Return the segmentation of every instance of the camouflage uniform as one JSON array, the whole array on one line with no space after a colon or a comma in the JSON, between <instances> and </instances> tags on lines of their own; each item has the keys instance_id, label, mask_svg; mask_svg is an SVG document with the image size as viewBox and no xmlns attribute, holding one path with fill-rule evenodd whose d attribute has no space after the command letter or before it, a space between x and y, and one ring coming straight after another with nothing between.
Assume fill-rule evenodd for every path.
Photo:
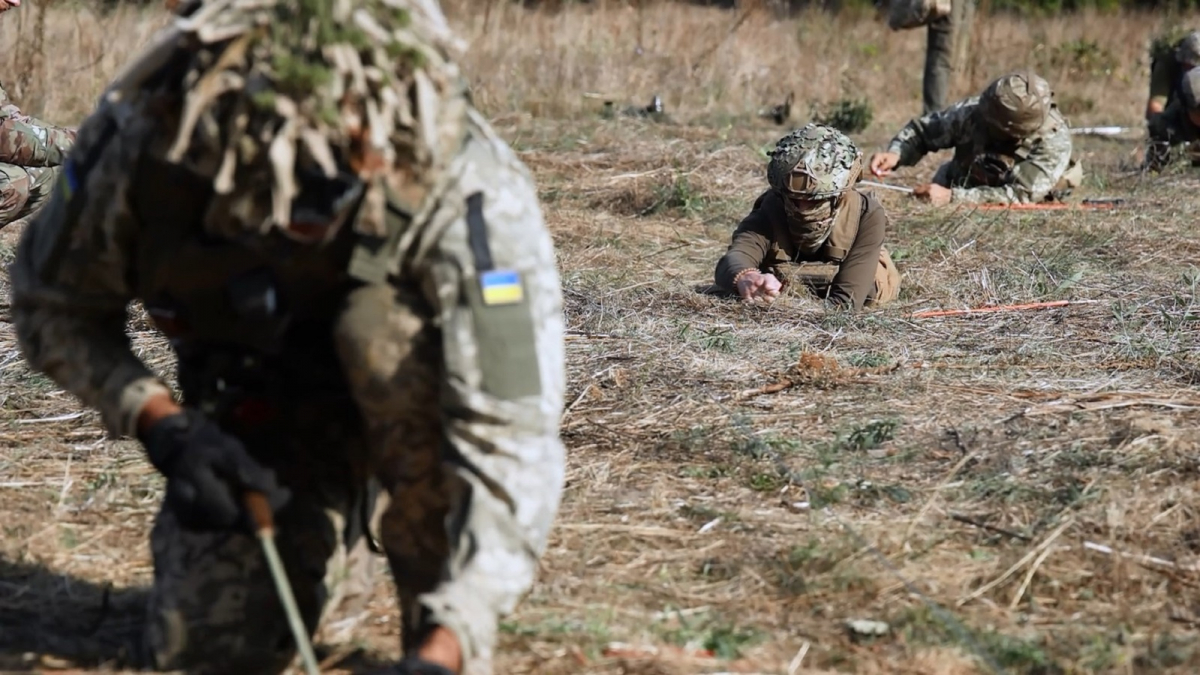
<instances>
[{"instance_id":1,"label":"camouflage uniform","mask_svg":"<svg viewBox=\"0 0 1200 675\"><path fill-rule=\"evenodd\" d=\"M37 210L49 196L60 166L74 141L75 132L48 124L23 114L8 97L0 85L0 227L25 217Z\"/></svg>"},{"instance_id":2,"label":"camouflage uniform","mask_svg":"<svg viewBox=\"0 0 1200 675\"><path fill-rule=\"evenodd\" d=\"M307 624L314 631L343 597L370 589L368 545L377 538L390 564L403 613L403 647L410 653L435 625L450 629L461 643L467 673L489 673L499 617L512 609L531 584L561 495L565 456L558 432L564 386L562 298L551 244L528 171L467 102L463 81L447 54L458 45L433 0L362 0L310 5L241 0L210 0L166 29L116 81L82 128L61 188L24 234L12 271L14 324L28 361L100 412L112 435L133 435L145 401L169 390L131 351L123 330L128 302L141 299L179 357L179 381L185 405L199 409L278 475L294 496L276 516L278 544ZM150 534L156 572L145 636L151 666L203 672L278 672L292 659L293 645L257 543L244 532L198 532L183 527L167 502ZM313 229L298 213L328 206L323 190L348 167L362 180L350 218ZM328 73L279 66L313 53L292 51L332 25L319 60ZM297 79L270 78L257 64L267 61ZM304 171L335 162L312 184Z\"/></svg>"},{"instance_id":3,"label":"camouflage uniform","mask_svg":"<svg viewBox=\"0 0 1200 675\"><path fill-rule=\"evenodd\" d=\"M954 157L939 168L931 182L952 188L952 202L1036 202L1055 197L1055 193L1078 184L1081 174L1080 166L1071 160L1072 144L1068 124L1052 102L1036 131L1014 138L997 132L984 118L980 105L981 97L971 97L940 111L910 121L891 141L887 151L899 155L899 166L914 165L927 153L954 148Z\"/></svg>"},{"instance_id":4,"label":"camouflage uniform","mask_svg":"<svg viewBox=\"0 0 1200 675\"><path fill-rule=\"evenodd\" d=\"M728 250L718 262L713 276L717 287L736 293L739 276L753 270L772 273L783 282L794 280L807 286L832 305L861 310L864 306L885 304L898 296L901 277L883 243L888 221L884 208L875 197L852 188L862 175L862 154L850 139L834 128L818 124L810 124L779 139L766 168L770 189L762 194L734 232Z\"/></svg>"}]
</instances>

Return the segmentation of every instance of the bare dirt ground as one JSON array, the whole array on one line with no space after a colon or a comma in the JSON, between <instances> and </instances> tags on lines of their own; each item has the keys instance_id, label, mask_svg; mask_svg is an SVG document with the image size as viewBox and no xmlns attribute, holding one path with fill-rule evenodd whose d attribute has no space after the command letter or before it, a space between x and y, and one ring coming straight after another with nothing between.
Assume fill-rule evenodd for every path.
<instances>
[{"instance_id":1,"label":"bare dirt ground","mask_svg":"<svg viewBox=\"0 0 1200 675\"><path fill-rule=\"evenodd\" d=\"M1132 171L1138 141L1080 138L1077 148L1090 176L1074 197L1123 197L1126 205L1110 211L1011 212L922 206L892 192L881 194L892 218L888 244L905 277L899 302L857 315L829 311L794 287L773 306L752 306L702 293L737 221L763 187L764 152L784 130L754 116L754 105L708 102L688 108L681 88L675 120L601 119L577 102L578 89L557 96L553 115L529 103L501 105L480 61L470 66L499 129L533 170L559 251L568 322L569 389L562 433L570 451L566 497L535 589L503 627L499 673L1191 673L1200 671L1200 497L1200 388L1200 234L1196 234L1197 174L1188 168L1153 177ZM132 442L105 440L97 417L22 364L10 325L2 323L0 338L0 672L120 668L152 572L145 538L163 485ZM359 629L323 640L332 673L396 656L398 630L387 579L383 577ZM1073 121L1135 123L1146 78L1122 60L1108 91L1065 73L1056 85L1061 99L1093 101ZM899 123L919 107L912 73L877 103L877 122L857 138L868 152L883 145ZM916 311L1068 300L1057 308L942 318L914 318ZM171 358L155 335L136 318L130 325L134 346L153 367L170 376ZM1121 54L1137 17L1107 24L1090 17L1104 53ZM910 185L932 174L939 158L930 158L894 179ZM569 15L536 24L530 41L550 40ZM886 623L875 636L848 629L849 619ZM0 258L11 260L17 231L0 233ZM1056 19L1044 31L1075 40L1069 21ZM49 114L68 120L73 110L65 102ZM122 26L154 23L129 12ZM795 31L756 17L764 30ZM692 9L703 23L720 15Z\"/></svg>"}]
</instances>

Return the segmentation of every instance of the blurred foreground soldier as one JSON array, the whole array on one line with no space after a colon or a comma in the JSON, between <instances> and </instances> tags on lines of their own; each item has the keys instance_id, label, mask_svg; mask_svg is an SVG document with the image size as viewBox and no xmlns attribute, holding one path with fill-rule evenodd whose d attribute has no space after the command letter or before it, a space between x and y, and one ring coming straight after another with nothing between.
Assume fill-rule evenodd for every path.
<instances>
[{"instance_id":1,"label":"blurred foreground soldier","mask_svg":"<svg viewBox=\"0 0 1200 675\"><path fill-rule=\"evenodd\" d=\"M853 187L862 175L862 154L850 139L834 128L817 124L810 124L781 138L772 152L766 172L770 188L759 197L733 234L731 245L715 267L715 284L747 301L774 301L789 277L809 287L833 305L857 309L894 300L898 295L900 276L883 244L888 218L878 199Z\"/></svg>"},{"instance_id":2,"label":"blurred foreground soldier","mask_svg":"<svg viewBox=\"0 0 1200 675\"><path fill-rule=\"evenodd\" d=\"M74 141L75 132L46 123L22 113L0 85L0 228L33 214L46 202L58 177L58 170ZM20 0L0 0L0 14L20 6Z\"/></svg>"},{"instance_id":3,"label":"blurred foreground soldier","mask_svg":"<svg viewBox=\"0 0 1200 675\"><path fill-rule=\"evenodd\" d=\"M1146 119L1151 122L1173 102L1179 99L1181 92L1181 83L1184 73L1200 64L1200 31L1192 31L1173 44L1156 42L1151 49L1151 64L1150 91L1146 109Z\"/></svg>"},{"instance_id":4,"label":"blurred foreground soldier","mask_svg":"<svg viewBox=\"0 0 1200 675\"><path fill-rule=\"evenodd\" d=\"M1155 171L1163 170L1176 157L1190 159L1193 165L1200 164L1200 101L1200 66L1186 72L1181 79L1180 95L1171 102L1163 112L1151 120L1148 125L1149 141L1146 156L1146 168Z\"/></svg>"},{"instance_id":5,"label":"blurred foreground soldier","mask_svg":"<svg viewBox=\"0 0 1200 675\"><path fill-rule=\"evenodd\" d=\"M898 166L914 165L927 153L954 148L954 157L938 169L931 183L914 188L914 195L938 206L954 202L1035 202L1062 197L1082 181L1082 167L1071 159L1072 143L1068 125L1058 110L1048 83L1040 77L1027 71L1019 71L994 80L980 96L963 100L942 111L912 120L893 138L886 152L876 153L870 160L870 171L877 176L885 176Z\"/></svg>"},{"instance_id":6,"label":"blurred foreground soldier","mask_svg":"<svg viewBox=\"0 0 1200 675\"><path fill-rule=\"evenodd\" d=\"M371 590L367 546L378 538L399 589L404 659L390 674L490 673L498 621L530 587L559 502L565 466L558 428L564 386L561 296L551 243L528 171L467 102L462 78L447 54L458 44L433 0L306 2L278 0L213 0L190 7L110 87L66 164L64 185L25 232L13 267L13 319L29 362L99 411L111 434L136 436L167 481L166 498L151 535L155 575L143 646L152 667L214 673L276 673L285 668L296 650L242 503L248 489L265 493L276 511L278 545L307 625L313 631L348 595ZM127 304L139 299L177 353L182 406L132 352L124 331ZM381 484L385 500L373 509L372 479Z\"/></svg>"}]
</instances>

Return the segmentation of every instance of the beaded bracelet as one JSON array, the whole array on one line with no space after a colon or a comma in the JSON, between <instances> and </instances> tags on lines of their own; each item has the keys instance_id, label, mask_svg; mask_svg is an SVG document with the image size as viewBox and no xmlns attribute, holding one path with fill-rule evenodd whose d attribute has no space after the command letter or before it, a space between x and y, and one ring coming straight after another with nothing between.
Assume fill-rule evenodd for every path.
<instances>
[{"instance_id":1,"label":"beaded bracelet","mask_svg":"<svg viewBox=\"0 0 1200 675\"><path fill-rule=\"evenodd\" d=\"M752 272L756 272L759 271L755 268L751 267L752 268L746 268L738 272L733 278L733 286L736 288L741 279L746 275Z\"/></svg>"}]
</instances>

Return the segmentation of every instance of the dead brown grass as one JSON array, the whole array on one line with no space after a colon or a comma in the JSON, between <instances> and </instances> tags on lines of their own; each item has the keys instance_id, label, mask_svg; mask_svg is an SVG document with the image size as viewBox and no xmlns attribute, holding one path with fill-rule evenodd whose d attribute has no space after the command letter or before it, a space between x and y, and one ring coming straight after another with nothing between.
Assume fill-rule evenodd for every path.
<instances>
[{"instance_id":1,"label":"dead brown grass","mask_svg":"<svg viewBox=\"0 0 1200 675\"><path fill-rule=\"evenodd\" d=\"M1084 196L1125 196L1133 206L1109 212L990 212L930 209L884 194L893 221L888 244L906 277L896 305L859 316L827 312L795 289L771 307L751 307L697 292L762 182L762 149L780 133L752 112L793 87L800 100L827 100L865 88L879 119L861 138L876 147L918 106L920 34L890 34L877 23L812 14L778 24L753 14L732 31L737 15L695 8L649 6L641 20L643 55L636 56L638 12L614 5L542 15L494 2L490 13L450 7L475 46L465 58L477 96L534 171L557 244L567 301L569 393L562 431L570 449L567 494L538 585L503 630L501 673L935 673L1014 672L1192 673L1199 668L1195 571L1200 395L1195 177L1184 173L1155 179L1127 174L1131 143L1081 139L1079 150L1091 172ZM92 412L75 417L77 404L22 365L7 324L0 329L0 670L33 670L44 654L82 653L90 662L117 663L151 569L144 539L162 486L131 443L105 441ZM1161 18L1087 16L1039 21L1000 18L982 27L976 69L957 84L962 94L998 71L1080 38L1094 40L1117 60L1110 74L1049 72L1061 95L1094 99L1083 121L1132 123L1138 118L1145 85L1143 45ZM80 41L98 63L85 73L66 48L46 51L39 113L67 123L83 112L120 61L161 17L123 9L110 17L56 9L48 15L46 45ZM603 91L634 100L659 91L680 124L595 119L584 91ZM382 578L367 628L352 641L383 657L396 651L394 608ZM913 311L1057 299L1088 301L1050 310L914 320ZM158 369L170 368L162 343L135 323L135 346ZM888 635L855 638L845 628L846 619L885 620ZM897 179L911 182L933 172L929 159ZM0 44L14 44L14 22L0 20ZM11 259L14 232L5 230L0 255ZM17 63L8 50L0 55L0 73ZM1173 567L1119 554L1154 555ZM1085 542L1110 546L1117 555L1090 550Z\"/></svg>"}]
</instances>

